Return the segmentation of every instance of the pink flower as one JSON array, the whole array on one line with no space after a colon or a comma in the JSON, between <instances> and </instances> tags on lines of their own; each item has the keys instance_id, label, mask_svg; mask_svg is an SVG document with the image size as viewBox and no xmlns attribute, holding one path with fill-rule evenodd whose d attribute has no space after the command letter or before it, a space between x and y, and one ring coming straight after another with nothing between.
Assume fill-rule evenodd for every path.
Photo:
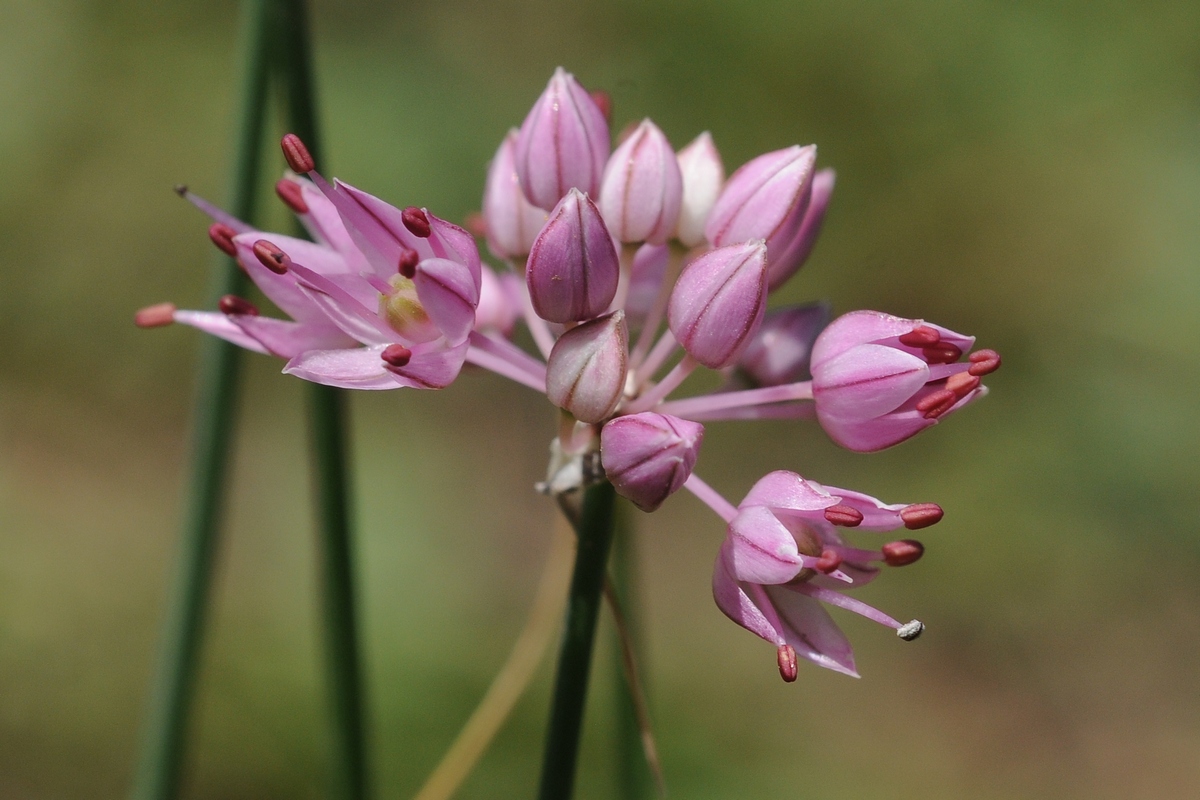
<instances>
[{"instance_id":1,"label":"pink flower","mask_svg":"<svg viewBox=\"0 0 1200 800\"><path fill-rule=\"evenodd\" d=\"M785 680L795 680L795 655L830 669L857 677L851 645L821 604L826 604L853 611L895 630L902 639L915 639L924 628L918 620L903 624L878 610L841 592L871 582L879 573L878 564L901 566L919 559L924 547L912 540L893 541L874 551L847 546L838 531L839 526L874 532L925 527L941 520L941 509L934 504L889 505L861 493L823 486L791 472L777 471L760 479L737 508L727 510L728 530L714 569L713 590L718 607L732 620L779 648L779 664Z\"/></svg>"},{"instance_id":2,"label":"pink flower","mask_svg":"<svg viewBox=\"0 0 1200 800\"><path fill-rule=\"evenodd\" d=\"M905 319L871 311L857 311L838 318L823 331L814 344L811 358L812 390L818 420L832 439L849 449L867 453L892 446L937 423L939 419L981 397L986 391L979 378L999 368L1001 358L992 350L981 350L970 354L967 362L958 361L974 345L974 338L918 320Z\"/></svg>"}]
</instances>

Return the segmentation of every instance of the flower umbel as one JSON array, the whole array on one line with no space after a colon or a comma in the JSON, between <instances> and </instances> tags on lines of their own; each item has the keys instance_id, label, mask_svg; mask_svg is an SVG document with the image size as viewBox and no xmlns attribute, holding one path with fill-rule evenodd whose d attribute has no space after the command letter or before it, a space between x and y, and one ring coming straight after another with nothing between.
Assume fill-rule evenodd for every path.
<instances>
[{"instance_id":1,"label":"flower umbel","mask_svg":"<svg viewBox=\"0 0 1200 800\"><path fill-rule=\"evenodd\" d=\"M606 111L571 75L559 68L521 126L504 137L488 170L478 231L505 266L498 274L482 263L472 234L421 207L398 207L351 185L321 176L300 140L290 135L281 143L291 171L279 184L277 193L311 232L316 242L257 231L186 192L213 220L209 238L243 266L262 293L292 319L269 319L244 298L225 298L216 312L180 311L165 303L139 311L136 322L146 328L177 321L286 360L285 373L348 389L443 388L470 362L530 387L556 407L561 422L544 490L568 504L588 485L606 480L643 511L652 512L683 487L710 506L728 526L713 572L714 598L726 616L776 646L780 674L794 681L799 659L857 676L853 652L824 606L857 612L913 640L924 625L900 621L843 593L922 556L923 544L903 538L865 549L845 542L845 529L868 533L927 527L943 516L937 504L888 505L859 492L828 487L789 471L770 472L734 507L695 474L707 421L816 418L834 442L854 451L872 451L896 445L984 395L981 378L999 368L1001 357L948 328L873 311L854 311L831 322L826 302L767 310L771 294L797 273L812 252L835 188L833 170L818 170L816 145L786 147L754 158L726 180L721 155L707 132L676 154L664 132L647 118L612 152ZM676 398L674 394L701 366L721 373L721 389ZM539 354L528 354L508 338L522 318Z\"/></svg>"}]
</instances>

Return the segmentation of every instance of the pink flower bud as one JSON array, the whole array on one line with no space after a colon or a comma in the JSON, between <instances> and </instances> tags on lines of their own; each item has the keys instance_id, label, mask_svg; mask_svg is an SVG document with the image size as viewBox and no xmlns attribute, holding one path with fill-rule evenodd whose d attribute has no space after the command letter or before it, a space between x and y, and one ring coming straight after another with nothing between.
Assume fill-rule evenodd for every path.
<instances>
[{"instance_id":1,"label":"pink flower bud","mask_svg":"<svg viewBox=\"0 0 1200 800\"><path fill-rule=\"evenodd\" d=\"M670 255L670 247L666 245L643 244L636 252L631 265L629 289L624 306L631 327L638 328L651 311L657 300L665 277Z\"/></svg>"},{"instance_id":2,"label":"pink flower bud","mask_svg":"<svg viewBox=\"0 0 1200 800\"><path fill-rule=\"evenodd\" d=\"M604 317L586 322L564 333L554 345L547 363L547 397L557 406L569 412L579 421L591 424L602 422L616 409L624 388L628 348L628 338L623 311L619 310Z\"/></svg>"},{"instance_id":3,"label":"pink flower bud","mask_svg":"<svg viewBox=\"0 0 1200 800\"><path fill-rule=\"evenodd\" d=\"M552 211L549 219L533 243L527 264L526 278L532 303L539 316L549 321L561 323L591 319L605 312L615 296L619 277L619 261L612 239L595 204L577 189L571 189Z\"/></svg>"},{"instance_id":4,"label":"pink flower bud","mask_svg":"<svg viewBox=\"0 0 1200 800\"><path fill-rule=\"evenodd\" d=\"M592 195L597 194L610 148L608 125L602 112L588 92L560 66L522 124L515 146L516 169L524 194L534 205L544 209L552 209L570 188L575 188Z\"/></svg>"},{"instance_id":5,"label":"pink flower bud","mask_svg":"<svg viewBox=\"0 0 1200 800\"><path fill-rule=\"evenodd\" d=\"M768 313L739 360L739 369L758 386L776 386L808 379L810 357L813 344L821 331L830 321L830 307L825 301L807 305L782 308Z\"/></svg>"},{"instance_id":6,"label":"pink flower bud","mask_svg":"<svg viewBox=\"0 0 1200 800\"><path fill-rule=\"evenodd\" d=\"M704 242L704 229L709 216L721 192L725 177L724 165L709 132L704 132L678 153L677 158L682 178L683 193L676 236L685 246L694 247Z\"/></svg>"},{"instance_id":7,"label":"pink flower bud","mask_svg":"<svg viewBox=\"0 0 1200 800\"><path fill-rule=\"evenodd\" d=\"M530 203L521 190L516 170L514 157L517 134L515 129L510 131L501 144L489 166L482 206L485 223L485 234L490 249L497 257L507 259L525 257L546 219L546 212Z\"/></svg>"},{"instance_id":8,"label":"pink flower bud","mask_svg":"<svg viewBox=\"0 0 1200 800\"><path fill-rule=\"evenodd\" d=\"M706 237L713 246L718 247L760 239L766 242L768 250L768 269L772 267L795 240L802 225L811 193L813 172L816 156L816 145L795 146L759 156L738 169L729 179L711 211L705 227Z\"/></svg>"},{"instance_id":9,"label":"pink flower bud","mask_svg":"<svg viewBox=\"0 0 1200 800\"><path fill-rule=\"evenodd\" d=\"M904 319L872 311L857 311L838 318L821 333L814 344L811 361L812 387L818 420L832 439L846 448L861 452L870 452L892 446L935 424L941 417L959 409L986 393L979 379L991 369L979 369L977 365L993 358L997 367L1000 359L993 351L978 351L965 363L957 360L974 345L974 338L918 320Z\"/></svg>"},{"instance_id":10,"label":"pink flower bud","mask_svg":"<svg viewBox=\"0 0 1200 800\"><path fill-rule=\"evenodd\" d=\"M655 244L665 243L674 233L679 216L682 191L682 179L674 151L666 137L655 124L646 118L609 158L603 178L599 198L600 210L611 232L621 242L649 242Z\"/></svg>"},{"instance_id":11,"label":"pink flower bud","mask_svg":"<svg viewBox=\"0 0 1200 800\"><path fill-rule=\"evenodd\" d=\"M793 240L779 251L778 257L769 257L768 282L769 291L773 291L781 286L804 265L815 245L821 230L826 210L832 194L836 177L836 173L831 169L826 169L817 173L812 180L811 197L803 216L803 220Z\"/></svg>"},{"instance_id":12,"label":"pink flower bud","mask_svg":"<svg viewBox=\"0 0 1200 800\"><path fill-rule=\"evenodd\" d=\"M606 475L618 493L630 500L645 512L654 511L672 494L682 487L694 468L703 436L703 428L701 424L676 417L649 412L618 417L605 425L601 431L601 456Z\"/></svg>"},{"instance_id":13,"label":"pink flower bud","mask_svg":"<svg viewBox=\"0 0 1200 800\"><path fill-rule=\"evenodd\" d=\"M519 280L515 275L507 272L499 276L485 265L481 271L480 298L475 313L475 328L486 333L497 333L506 337L510 335L517 319L520 315L519 284L513 292L508 284Z\"/></svg>"},{"instance_id":14,"label":"pink flower bud","mask_svg":"<svg viewBox=\"0 0 1200 800\"><path fill-rule=\"evenodd\" d=\"M766 290L765 279L767 248L761 240L719 248L703 255L685 267L672 292L668 307L668 322L671 332L687 352L700 363L716 370L733 364L761 322L765 311Z\"/></svg>"}]
</instances>

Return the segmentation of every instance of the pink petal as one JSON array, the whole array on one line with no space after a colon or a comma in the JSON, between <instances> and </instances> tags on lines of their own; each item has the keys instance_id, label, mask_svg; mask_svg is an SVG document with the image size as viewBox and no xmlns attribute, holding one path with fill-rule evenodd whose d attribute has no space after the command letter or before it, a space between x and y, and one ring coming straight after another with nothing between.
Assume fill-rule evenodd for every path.
<instances>
[{"instance_id":1,"label":"pink petal","mask_svg":"<svg viewBox=\"0 0 1200 800\"><path fill-rule=\"evenodd\" d=\"M307 294L332 322L356 340L368 345L384 344L400 342L400 337L380 319L377 313L369 309L334 282L299 265L293 265L289 272L294 273Z\"/></svg>"},{"instance_id":2,"label":"pink petal","mask_svg":"<svg viewBox=\"0 0 1200 800\"><path fill-rule=\"evenodd\" d=\"M240 314L230 316L231 321L249 336L256 340L272 354L288 360L308 350L322 350L354 347L355 341L329 322L298 323L266 317Z\"/></svg>"},{"instance_id":3,"label":"pink petal","mask_svg":"<svg viewBox=\"0 0 1200 800\"><path fill-rule=\"evenodd\" d=\"M880 416L894 410L911 398L929 379L929 367L922 359L898 349L883 345L863 344L845 351L813 368L813 395L819 412L849 420L864 420Z\"/></svg>"},{"instance_id":4,"label":"pink petal","mask_svg":"<svg viewBox=\"0 0 1200 800\"><path fill-rule=\"evenodd\" d=\"M814 343L811 362L813 372L823 363L858 345L880 341L906 334L922 323L917 320L901 318L875 311L863 310L848 313L839 317L827 326Z\"/></svg>"},{"instance_id":5,"label":"pink petal","mask_svg":"<svg viewBox=\"0 0 1200 800\"><path fill-rule=\"evenodd\" d=\"M854 677L859 677L849 641L827 612L817 600L791 591L785 587L767 586L766 591L784 624L784 634L787 641L799 655L820 666Z\"/></svg>"},{"instance_id":6,"label":"pink petal","mask_svg":"<svg viewBox=\"0 0 1200 800\"><path fill-rule=\"evenodd\" d=\"M479 300L479 285L474 280L468 268L460 263L442 258L419 261L414 279L418 297L430 319L450 342L457 344L465 340L475 325L475 310Z\"/></svg>"},{"instance_id":7,"label":"pink petal","mask_svg":"<svg viewBox=\"0 0 1200 800\"><path fill-rule=\"evenodd\" d=\"M761 506L798 511L821 511L837 503L837 499L829 494L818 484L806 480L794 472L780 470L769 473L757 481L738 507L744 509L753 506Z\"/></svg>"},{"instance_id":8,"label":"pink petal","mask_svg":"<svg viewBox=\"0 0 1200 800\"><path fill-rule=\"evenodd\" d=\"M475 294L477 298L481 279L481 263L474 236L460 227L425 211L430 224L430 236L428 240L430 248L436 257L451 260L465 266L468 270L475 288Z\"/></svg>"},{"instance_id":9,"label":"pink petal","mask_svg":"<svg viewBox=\"0 0 1200 800\"><path fill-rule=\"evenodd\" d=\"M404 385L397 376L388 370L380 355L385 346L379 345L373 347L308 351L292 358L284 368L284 373L321 384L343 388L370 390L395 389Z\"/></svg>"},{"instance_id":10,"label":"pink petal","mask_svg":"<svg viewBox=\"0 0 1200 800\"><path fill-rule=\"evenodd\" d=\"M725 559L725 546L723 546L714 566L712 586L714 599L720 610L734 622L771 643L778 646L786 643L782 632L777 630L741 587L731 573Z\"/></svg>"},{"instance_id":11,"label":"pink petal","mask_svg":"<svg viewBox=\"0 0 1200 800\"><path fill-rule=\"evenodd\" d=\"M369 266L366 258L354 242L333 202L328 198L309 180L302 178L294 178L301 188L301 193L309 213L300 216L301 221L314 238L331 248L342 256L346 263L346 272L357 273ZM295 260L316 269L301 258Z\"/></svg>"},{"instance_id":12,"label":"pink petal","mask_svg":"<svg viewBox=\"0 0 1200 800\"><path fill-rule=\"evenodd\" d=\"M223 339L246 349L259 353L268 354L267 349L258 341L250 336L224 314L215 312L208 312L181 310L174 313L173 317L175 322L193 327Z\"/></svg>"},{"instance_id":13,"label":"pink petal","mask_svg":"<svg viewBox=\"0 0 1200 800\"><path fill-rule=\"evenodd\" d=\"M937 419L926 419L917 411L894 412L870 420L849 420L823 413L818 405L817 416L822 427L832 440L843 447L856 452L873 452L888 448L905 440L936 423Z\"/></svg>"},{"instance_id":14,"label":"pink petal","mask_svg":"<svg viewBox=\"0 0 1200 800\"><path fill-rule=\"evenodd\" d=\"M795 539L791 533L768 508L760 506L753 506L742 510L730 523L724 552L726 563L732 575L740 581L762 584L780 584L792 580L800 571L802 567Z\"/></svg>"}]
</instances>

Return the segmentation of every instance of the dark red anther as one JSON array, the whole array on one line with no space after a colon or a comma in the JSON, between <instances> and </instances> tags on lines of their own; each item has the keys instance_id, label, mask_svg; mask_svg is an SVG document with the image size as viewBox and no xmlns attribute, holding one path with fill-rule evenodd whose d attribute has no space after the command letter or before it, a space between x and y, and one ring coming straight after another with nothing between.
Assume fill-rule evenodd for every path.
<instances>
[{"instance_id":1,"label":"dark red anther","mask_svg":"<svg viewBox=\"0 0 1200 800\"><path fill-rule=\"evenodd\" d=\"M944 517L944 511L940 506L934 503L920 503L906 506L900 513L901 519L907 529L914 530L928 527L937 523Z\"/></svg>"},{"instance_id":2,"label":"dark red anther","mask_svg":"<svg viewBox=\"0 0 1200 800\"><path fill-rule=\"evenodd\" d=\"M411 279L415 276L416 268L420 260L419 254L414 250L405 249L401 253L398 263L398 271L403 277Z\"/></svg>"},{"instance_id":3,"label":"dark red anther","mask_svg":"<svg viewBox=\"0 0 1200 800\"><path fill-rule=\"evenodd\" d=\"M143 308L136 312L134 321L136 326L144 328L162 327L173 323L176 306L168 301Z\"/></svg>"},{"instance_id":4,"label":"dark red anther","mask_svg":"<svg viewBox=\"0 0 1200 800\"><path fill-rule=\"evenodd\" d=\"M940 342L935 345L924 347L922 351L922 355L927 362L933 364L943 363L947 364L956 362L962 355L962 350L956 346L947 342Z\"/></svg>"},{"instance_id":5,"label":"dark red anther","mask_svg":"<svg viewBox=\"0 0 1200 800\"><path fill-rule=\"evenodd\" d=\"M996 351L988 349L982 349L974 352L970 354L969 359L971 365L968 369L969 374L976 376L982 376L995 371L1001 366L1001 357Z\"/></svg>"},{"instance_id":6,"label":"dark red anther","mask_svg":"<svg viewBox=\"0 0 1200 800\"><path fill-rule=\"evenodd\" d=\"M949 377L946 382L946 389L954 393L957 397L961 398L973 391L980 385L980 379L976 376L969 374L969 372L960 372Z\"/></svg>"},{"instance_id":7,"label":"dark red anther","mask_svg":"<svg viewBox=\"0 0 1200 800\"><path fill-rule=\"evenodd\" d=\"M258 316L260 312L256 306L246 299L233 295L225 295L219 300L218 309L223 313L229 315L241 315Z\"/></svg>"},{"instance_id":8,"label":"dark red anther","mask_svg":"<svg viewBox=\"0 0 1200 800\"><path fill-rule=\"evenodd\" d=\"M942 389L925 396L917 403L916 408L927 419L935 419L950 410L959 399L955 393L947 389Z\"/></svg>"},{"instance_id":9,"label":"dark red anther","mask_svg":"<svg viewBox=\"0 0 1200 800\"><path fill-rule=\"evenodd\" d=\"M612 105L612 101L611 96L608 92L601 90L589 91L589 93L593 101L601 112L607 122L611 125Z\"/></svg>"},{"instance_id":10,"label":"dark red anther","mask_svg":"<svg viewBox=\"0 0 1200 800\"><path fill-rule=\"evenodd\" d=\"M253 246L253 252L261 264L276 274L285 274L290 264L290 259L282 250L272 243L266 240L257 240Z\"/></svg>"},{"instance_id":11,"label":"dark red anther","mask_svg":"<svg viewBox=\"0 0 1200 800\"><path fill-rule=\"evenodd\" d=\"M937 344L940 340L940 332L932 327L926 326L918 326L911 331L898 337L900 342L906 346L915 347L928 347Z\"/></svg>"},{"instance_id":12,"label":"dark red anther","mask_svg":"<svg viewBox=\"0 0 1200 800\"><path fill-rule=\"evenodd\" d=\"M431 227L426 213L421 208L411 206L406 208L402 212L402 221L406 228L415 236L422 238L428 238L431 233Z\"/></svg>"},{"instance_id":13,"label":"dark red anther","mask_svg":"<svg viewBox=\"0 0 1200 800\"><path fill-rule=\"evenodd\" d=\"M290 133L284 136L281 141L281 148L290 169L299 174L305 174L315 169L315 163L305 144L297 135Z\"/></svg>"},{"instance_id":14,"label":"dark red anther","mask_svg":"<svg viewBox=\"0 0 1200 800\"><path fill-rule=\"evenodd\" d=\"M831 573L837 569L841 564L843 560L841 555L834 550L827 548L822 551L815 568L821 572L827 574Z\"/></svg>"},{"instance_id":15,"label":"dark red anther","mask_svg":"<svg viewBox=\"0 0 1200 800\"><path fill-rule=\"evenodd\" d=\"M486 220L483 214L478 211L472 211L465 216L463 227L475 237L482 238L487 235L487 229Z\"/></svg>"},{"instance_id":16,"label":"dark red anther","mask_svg":"<svg viewBox=\"0 0 1200 800\"><path fill-rule=\"evenodd\" d=\"M411 350L400 344L393 344L386 347L381 353L381 357L384 362L391 367L398 368L404 367L410 362L412 355Z\"/></svg>"},{"instance_id":17,"label":"dark red anther","mask_svg":"<svg viewBox=\"0 0 1200 800\"><path fill-rule=\"evenodd\" d=\"M881 550L886 564L893 567L905 566L916 562L923 556L924 546L917 540L907 539L888 543L882 546Z\"/></svg>"},{"instance_id":18,"label":"dark red anther","mask_svg":"<svg viewBox=\"0 0 1200 800\"><path fill-rule=\"evenodd\" d=\"M295 181L284 178L277 182L275 188L277 196L296 214L308 214L309 208L303 196L302 187Z\"/></svg>"},{"instance_id":19,"label":"dark red anther","mask_svg":"<svg viewBox=\"0 0 1200 800\"><path fill-rule=\"evenodd\" d=\"M824 508L824 516L827 521L836 526L849 527L857 527L863 520L863 514L855 508L845 505L840 504Z\"/></svg>"},{"instance_id":20,"label":"dark red anther","mask_svg":"<svg viewBox=\"0 0 1200 800\"><path fill-rule=\"evenodd\" d=\"M236 257L237 252L233 237L237 235L236 231L227 225L220 223L215 223L210 226L208 231L211 241L223 252L231 257Z\"/></svg>"},{"instance_id":21,"label":"dark red anther","mask_svg":"<svg viewBox=\"0 0 1200 800\"><path fill-rule=\"evenodd\" d=\"M796 681L798 672L797 667L797 657L794 648L789 645L785 644L780 646L777 651L777 662L780 674L784 681L790 683Z\"/></svg>"}]
</instances>

